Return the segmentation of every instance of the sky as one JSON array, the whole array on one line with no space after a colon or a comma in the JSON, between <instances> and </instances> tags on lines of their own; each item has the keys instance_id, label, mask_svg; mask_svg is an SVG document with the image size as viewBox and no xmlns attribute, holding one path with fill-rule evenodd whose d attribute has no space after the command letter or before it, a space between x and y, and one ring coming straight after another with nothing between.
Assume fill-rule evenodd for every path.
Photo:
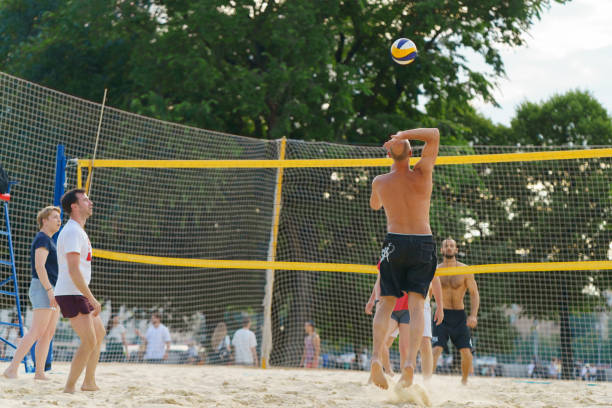
<instances>
[{"instance_id":1,"label":"sky","mask_svg":"<svg viewBox=\"0 0 612 408\"><path fill-rule=\"evenodd\" d=\"M590 92L612 116L612 23L612 0L574 0L564 5L554 3L531 28L525 37L526 45L516 48L506 48L501 51L506 70L506 78L498 79L498 86L494 95L501 108L480 101L473 102L476 109L496 123L508 125L515 114L517 106L523 101L538 102L546 101L555 94L562 94L570 90L577 89ZM468 56L469 65L473 68L483 69L484 65L477 56Z\"/></svg>"}]
</instances>

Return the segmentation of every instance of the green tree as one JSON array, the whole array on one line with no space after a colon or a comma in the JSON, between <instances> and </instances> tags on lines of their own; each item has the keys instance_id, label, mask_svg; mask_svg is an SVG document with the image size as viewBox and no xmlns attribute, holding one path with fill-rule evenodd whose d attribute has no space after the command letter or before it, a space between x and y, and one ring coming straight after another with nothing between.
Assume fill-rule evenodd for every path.
<instances>
[{"instance_id":1,"label":"green tree","mask_svg":"<svg viewBox=\"0 0 612 408\"><path fill-rule=\"evenodd\" d=\"M511 123L512 133L512 141L527 145L550 145L554 146L570 144L577 145L612 145L612 120L604 107L587 91L574 90L552 96L549 100L539 103L525 102L520 105L514 118Z\"/></svg>"},{"instance_id":2,"label":"green tree","mask_svg":"<svg viewBox=\"0 0 612 408\"><path fill-rule=\"evenodd\" d=\"M501 2L494 0L462 2L458 1L400 0L386 2L344 1L310 2L236 0L230 3L218 0L186 1L143 0L117 3L70 0L58 3L41 18L25 21L33 28L13 43L7 43L1 56L2 69L12 74L90 99L99 100L103 87L110 87L110 105L159 118L242 135L269 138L284 136L302 139L377 143L399 128L433 124L440 126L447 124L452 140L464 140L463 135L470 133L463 123L448 122L448 116L458 121L470 100L477 96L492 102L491 90L497 77L505 72L498 49L500 45L520 46L526 32L551 2L564 0L545 0ZM394 38L410 36L419 48L419 58L407 68L390 62L388 49ZM493 72L493 77L471 69L462 54L464 49L471 49L482 55ZM0 11L11 5L28 5L28 0L13 0L0 6ZM14 22L14 17L0 13L0 26Z\"/></svg>"},{"instance_id":3,"label":"green tree","mask_svg":"<svg viewBox=\"0 0 612 408\"><path fill-rule=\"evenodd\" d=\"M127 2L82 1L78 0L40 2L27 0L13 0L0 3L0 27L6 27L10 35L0 40L0 58L2 70L25 79L90 100L100 101L104 88L110 88L110 104L119 107L129 106L134 88L131 76L132 66L131 53L152 41L157 27L154 17L148 10L153 2L147 0Z\"/></svg>"}]
</instances>

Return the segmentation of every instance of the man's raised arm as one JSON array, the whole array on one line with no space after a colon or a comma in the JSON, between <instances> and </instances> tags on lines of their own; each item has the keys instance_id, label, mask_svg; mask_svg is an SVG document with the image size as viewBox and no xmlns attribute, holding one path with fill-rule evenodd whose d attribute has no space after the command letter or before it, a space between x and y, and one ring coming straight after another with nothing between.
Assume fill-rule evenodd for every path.
<instances>
[{"instance_id":1,"label":"man's raised arm","mask_svg":"<svg viewBox=\"0 0 612 408\"><path fill-rule=\"evenodd\" d=\"M380 182L378 176L373 180L372 184L372 188L370 200L370 207L374 210L378 210L382 207L382 203L378 194L377 187L378 183Z\"/></svg>"},{"instance_id":2,"label":"man's raised arm","mask_svg":"<svg viewBox=\"0 0 612 408\"><path fill-rule=\"evenodd\" d=\"M405 140L417 140L425 142L425 144L419 162L415 165L414 169L420 169L424 171L432 172L438 154L440 137L438 128L420 128L418 129L412 129L399 132L392 136L392 138L397 138Z\"/></svg>"}]
</instances>

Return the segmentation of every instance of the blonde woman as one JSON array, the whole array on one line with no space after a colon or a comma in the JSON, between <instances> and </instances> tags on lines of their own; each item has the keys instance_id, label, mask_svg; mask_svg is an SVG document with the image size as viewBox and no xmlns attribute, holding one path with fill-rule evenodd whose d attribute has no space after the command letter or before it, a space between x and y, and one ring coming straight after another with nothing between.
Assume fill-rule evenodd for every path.
<instances>
[{"instance_id":1,"label":"blonde woman","mask_svg":"<svg viewBox=\"0 0 612 408\"><path fill-rule=\"evenodd\" d=\"M231 352L230 339L227 333L227 325L223 322L219 322L216 326L212 336L211 343L213 354L213 363L222 364L226 364L230 362L231 358Z\"/></svg>"},{"instance_id":2,"label":"blonde woman","mask_svg":"<svg viewBox=\"0 0 612 408\"><path fill-rule=\"evenodd\" d=\"M38 380L47 380L44 369L50 342L54 335L59 315L59 311L54 295L54 288L57 281L58 273L57 253L55 244L51 237L58 231L61 225L61 215L59 207L49 206L40 210L37 216L37 223L40 230L34 238L30 252L31 258L32 278L29 292L29 296L33 311L33 317L32 326L25 336L21 339L10 364L2 375L7 378L17 378L18 366L35 342L38 342L35 349L36 361L36 370L34 378Z\"/></svg>"}]
</instances>

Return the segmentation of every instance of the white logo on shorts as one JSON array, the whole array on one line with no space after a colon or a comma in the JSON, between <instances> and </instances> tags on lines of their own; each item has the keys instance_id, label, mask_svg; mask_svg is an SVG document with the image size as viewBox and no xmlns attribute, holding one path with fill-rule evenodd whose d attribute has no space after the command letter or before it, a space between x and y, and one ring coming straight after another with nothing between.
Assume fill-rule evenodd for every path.
<instances>
[{"instance_id":1,"label":"white logo on shorts","mask_svg":"<svg viewBox=\"0 0 612 408\"><path fill-rule=\"evenodd\" d=\"M391 243L390 242L387 246L382 249L381 254L381 262L385 261L389 262L389 255L394 252L395 248L393 244Z\"/></svg>"}]
</instances>

